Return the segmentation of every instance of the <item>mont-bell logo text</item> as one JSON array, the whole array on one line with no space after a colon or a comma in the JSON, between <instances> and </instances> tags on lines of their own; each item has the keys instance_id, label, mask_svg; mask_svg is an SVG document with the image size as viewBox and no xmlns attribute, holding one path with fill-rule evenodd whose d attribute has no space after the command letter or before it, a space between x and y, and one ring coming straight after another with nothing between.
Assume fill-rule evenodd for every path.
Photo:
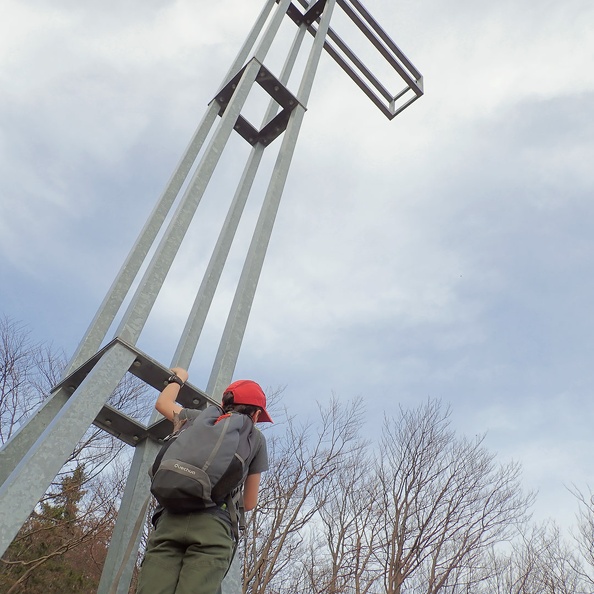
<instances>
[{"instance_id":1,"label":"mont-bell logo text","mask_svg":"<svg viewBox=\"0 0 594 594\"><path fill-rule=\"evenodd\" d=\"M196 472L188 468L177 463L175 463L173 467L183 472L194 475L196 474Z\"/></svg>"}]
</instances>

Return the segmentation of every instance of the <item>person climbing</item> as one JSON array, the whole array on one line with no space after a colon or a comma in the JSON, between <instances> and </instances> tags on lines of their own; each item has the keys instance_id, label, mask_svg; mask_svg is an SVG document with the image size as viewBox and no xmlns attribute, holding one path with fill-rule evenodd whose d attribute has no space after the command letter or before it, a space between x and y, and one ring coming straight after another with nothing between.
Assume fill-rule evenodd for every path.
<instances>
[{"instance_id":1,"label":"person climbing","mask_svg":"<svg viewBox=\"0 0 594 594\"><path fill-rule=\"evenodd\" d=\"M210 405L202 411L184 408L175 401L188 376L188 371L175 366L167 385L157 398L155 409L174 424L174 432L166 442L153 465L151 490L159 503L153 518L153 525L140 571L137 594L217 594L233 558L238 536L237 526L242 495L244 511L251 511L257 504L261 473L269 469L265 436L254 425L258 422L273 422L266 408L266 397L261 387L252 380L237 380L224 389L221 408ZM209 458L206 464L197 461L201 456ZM203 482L208 483L208 489L203 489Z\"/></svg>"}]
</instances>

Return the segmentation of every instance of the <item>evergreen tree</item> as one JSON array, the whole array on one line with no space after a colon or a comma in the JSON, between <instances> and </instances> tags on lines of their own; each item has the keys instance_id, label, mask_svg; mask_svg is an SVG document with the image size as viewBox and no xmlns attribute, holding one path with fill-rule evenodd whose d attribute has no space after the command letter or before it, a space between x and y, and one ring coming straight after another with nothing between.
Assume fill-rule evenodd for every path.
<instances>
[{"instance_id":1,"label":"evergreen tree","mask_svg":"<svg viewBox=\"0 0 594 594\"><path fill-rule=\"evenodd\" d=\"M55 493L47 496L29 518L7 551L0 567L0 591L10 594L56 594L68 592L83 594L96 592L100 574L97 570L103 563L107 550L107 539L112 527L112 521L102 522L90 512L87 506L80 507L86 493L83 487L87 479L83 466L78 465L72 472L63 476Z\"/></svg>"}]
</instances>

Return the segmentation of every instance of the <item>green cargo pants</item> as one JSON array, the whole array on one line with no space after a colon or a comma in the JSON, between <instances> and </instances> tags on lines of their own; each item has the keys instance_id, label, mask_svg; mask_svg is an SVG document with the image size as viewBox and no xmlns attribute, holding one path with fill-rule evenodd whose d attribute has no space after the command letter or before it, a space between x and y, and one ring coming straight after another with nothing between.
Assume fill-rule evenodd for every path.
<instances>
[{"instance_id":1,"label":"green cargo pants","mask_svg":"<svg viewBox=\"0 0 594 594\"><path fill-rule=\"evenodd\" d=\"M210 513L199 512L186 514L172 514L165 511L159 519L157 526L150 536L141 569L137 594L217 594L223 579L231 561L233 544L230 527L221 519Z\"/></svg>"}]
</instances>

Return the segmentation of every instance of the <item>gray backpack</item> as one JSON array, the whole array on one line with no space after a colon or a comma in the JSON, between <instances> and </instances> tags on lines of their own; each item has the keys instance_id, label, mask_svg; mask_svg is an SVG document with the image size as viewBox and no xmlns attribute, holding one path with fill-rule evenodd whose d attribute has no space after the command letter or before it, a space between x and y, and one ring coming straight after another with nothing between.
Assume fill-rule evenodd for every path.
<instances>
[{"instance_id":1,"label":"gray backpack","mask_svg":"<svg viewBox=\"0 0 594 594\"><path fill-rule=\"evenodd\" d=\"M159 503L167 510L173 513L184 513L198 511L217 506L227 505L231 514L235 515L233 496L239 494L247 476L249 464L256 453L259 436L250 417L240 413L225 413L217 406L208 406L194 419L186 421L181 430L169 436L156 458L150 473L152 478L151 491Z\"/></svg>"}]
</instances>

